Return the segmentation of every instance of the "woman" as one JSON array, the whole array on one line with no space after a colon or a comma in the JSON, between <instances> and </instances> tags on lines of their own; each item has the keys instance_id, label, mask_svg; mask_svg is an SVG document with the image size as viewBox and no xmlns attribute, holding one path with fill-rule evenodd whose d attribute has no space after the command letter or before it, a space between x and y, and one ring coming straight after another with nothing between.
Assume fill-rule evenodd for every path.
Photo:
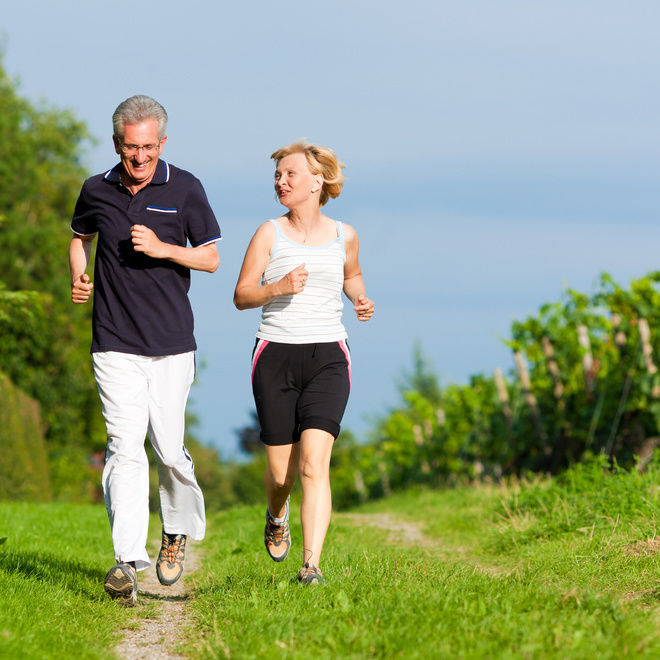
<instances>
[{"instance_id":1,"label":"woman","mask_svg":"<svg viewBox=\"0 0 660 660\"><path fill-rule=\"evenodd\" d=\"M268 503L265 532L265 546L273 561L284 561L290 548L289 519L289 495L299 473L302 487L301 519L303 536L303 564L297 579L304 584L326 583L318 565L331 514L329 469L332 446L339 431L350 388L350 356L341 319L343 289L360 321L368 321L374 313L374 302L367 298L358 258L358 236L353 228L325 216L320 209L329 199L340 195L344 179L341 164L331 149L298 141L271 154L276 164L275 189L278 199L288 212L259 226L248 247L233 297L237 309L264 308L253 355L252 384L268 465L264 478Z\"/></svg>"}]
</instances>

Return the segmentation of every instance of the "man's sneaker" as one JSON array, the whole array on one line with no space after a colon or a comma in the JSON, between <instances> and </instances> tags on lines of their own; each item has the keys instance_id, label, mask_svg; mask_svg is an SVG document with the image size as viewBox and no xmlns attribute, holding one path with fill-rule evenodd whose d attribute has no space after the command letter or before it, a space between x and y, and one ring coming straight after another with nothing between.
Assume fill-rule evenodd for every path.
<instances>
[{"instance_id":1,"label":"man's sneaker","mask_svg":"<svg viewBox=\"0 0 660 660\"><path fill-rule=\"evenodd\" d=\"M161 548L156 563L156 571L160 584L168 586L174 584L180 577L184 568L186 539L186 535L182 534L169 534L163 531Z\"/></svg>"},{"instance_id":2,"label":"man's sneaker","mask_svg":"<svg viewBox=\"0 0 660 660\"><path fill-rule=\"evenodd\" d=\"M300 570L297 577L298 582L306 585L317 584L328 584L319 568L308 563L305 563Z\"/></svg>"},{"instance_id":3,"label":"man's sneaker","mask_svg":"<svg viewBox=\"0 0 660 660\"><path fill-rule=\"evenodd\" d=\"M286 500L284 521L279 522L275 522L267 508L266 517L266 523L264 531L264 542L268 553L273 560L277 562L285 561L291 545L289 526L288 522L289 518L289 498Z\"/></svg>"},{"instance_id":4,"label":"man's sneaker","mask_svg":"<svg viewBox=\"0 0 660 660\"><path fill-rule=\"evenodd\" d=\"M136 575L136 570L132 565L125 563L119 563L109 570L106 576L104 587L109 596L124 605L129 607L136 605L138 593Z\"/></svg>"}]
</instances>

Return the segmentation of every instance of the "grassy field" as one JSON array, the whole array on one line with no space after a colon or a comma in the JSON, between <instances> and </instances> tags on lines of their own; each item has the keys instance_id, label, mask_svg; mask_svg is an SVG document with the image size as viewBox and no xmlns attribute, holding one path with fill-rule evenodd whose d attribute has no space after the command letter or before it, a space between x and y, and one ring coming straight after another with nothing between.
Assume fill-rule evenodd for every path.
<instances>
[{"instance_id":1,"label":"grassy field","mask_svg":"<svg viewBox=\"0 0 660 660\"><path fill-rule=\"evenodd\" d=\"M119 608L107 600L103 591L103 579L112 561L112 550L106 513L104 507L57 504L34 504L1 502L0 507L0 537L8 538L0 548L0 658L108 658L108 650L117 642L112 633L119 628L132 625L135 614Z\"/></svg>"},{"instance_id":2,"label":"grassy field","mask_svg":"<svg viewBox=\"0 0 660 660\"><path fill-rule=\"evenodd\" d=\"M294 519L292 556L280 565L269 560L262 545L264 508L244 508L210 515L203 565L193 578L192 620L185 649L194 658L234 657L319 658L351 657L424 658L581 658L660 657L660 539L656 539L660 493L658 467L643 475L635 473L605 476L597 463L570 472L560 479L401 494L333 517L322 566L330 585L326 587L304 587L294 582L300 551L300 528ZM0 536L10 537L0 550L0 657L107 658L116 639L112 632L158 614L158 602L126 611L105 600L101 584L111 555L105 511L99 507L0 505Z\"/></svg>"},{"instance_id":3,"label":"grassy field","mask_svg":"<svg viewBox=\"0 0 660 660\"><path fill-rule=\"evenodd\" d=\"M605 477L597 464L557 481L402 494L334 518L322 566L331 585L313 591L290 582L297 567L300 531L294 524L294 556L282 565L271 563L259 543L263 511L250 509L225 513L213 519L209 545L210 554L199 582L195 607L204 641L197 646L200 657L368 657L581 658L660 657L660 609L656 587L660 562L655 536L659 488L653 474Z\"/></svg>"}]
</instances>

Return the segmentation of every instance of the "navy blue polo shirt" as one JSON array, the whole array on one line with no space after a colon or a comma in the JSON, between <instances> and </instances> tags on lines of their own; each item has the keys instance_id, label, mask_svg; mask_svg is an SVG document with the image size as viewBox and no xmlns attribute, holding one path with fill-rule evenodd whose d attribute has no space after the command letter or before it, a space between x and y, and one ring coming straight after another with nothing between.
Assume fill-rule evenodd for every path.
<instances>
[{"instance_id":1,"label":"navy blue polo shirt","mask_svg":"<svg viewBox=\"0 0 660 660\"><path fill-rule=\"evenodd\" d=\"M133 196L120 181L121 163L104 174L96 175L85 181L75 207L71 228L78 235L98 234L95 260L92 352L111 351L150 356L174 355L196 349L192 309L187 295L190 287L190 269L167 260L156 259L134 251L130 231L131 225L142 224L152 229L161 241L185 247L189 242L194 248L220 239L220 229L200 181L190 173L159 160L151 182Z\"/></svg>"}]
</instances>

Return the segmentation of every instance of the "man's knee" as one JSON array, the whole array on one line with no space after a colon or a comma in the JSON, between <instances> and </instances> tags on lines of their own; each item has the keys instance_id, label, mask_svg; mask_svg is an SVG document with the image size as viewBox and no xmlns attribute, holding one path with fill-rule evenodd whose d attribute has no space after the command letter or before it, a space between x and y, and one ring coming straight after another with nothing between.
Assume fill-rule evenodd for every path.
<instances>
[{"instance_id":1,"label":"man's knee","mask_svg":"<svg viewBox=\"0 0 660 660\"><path fill-rule=\"evenodd\" d=\"M162 449L157 453L158 459L162 467L170 469L179 467L180 468L184 461L189 461L192 467L192 460L191 458L184 448L179 448L175 450L167 450L163 451Z\"/></svg>"}]
</instances>

